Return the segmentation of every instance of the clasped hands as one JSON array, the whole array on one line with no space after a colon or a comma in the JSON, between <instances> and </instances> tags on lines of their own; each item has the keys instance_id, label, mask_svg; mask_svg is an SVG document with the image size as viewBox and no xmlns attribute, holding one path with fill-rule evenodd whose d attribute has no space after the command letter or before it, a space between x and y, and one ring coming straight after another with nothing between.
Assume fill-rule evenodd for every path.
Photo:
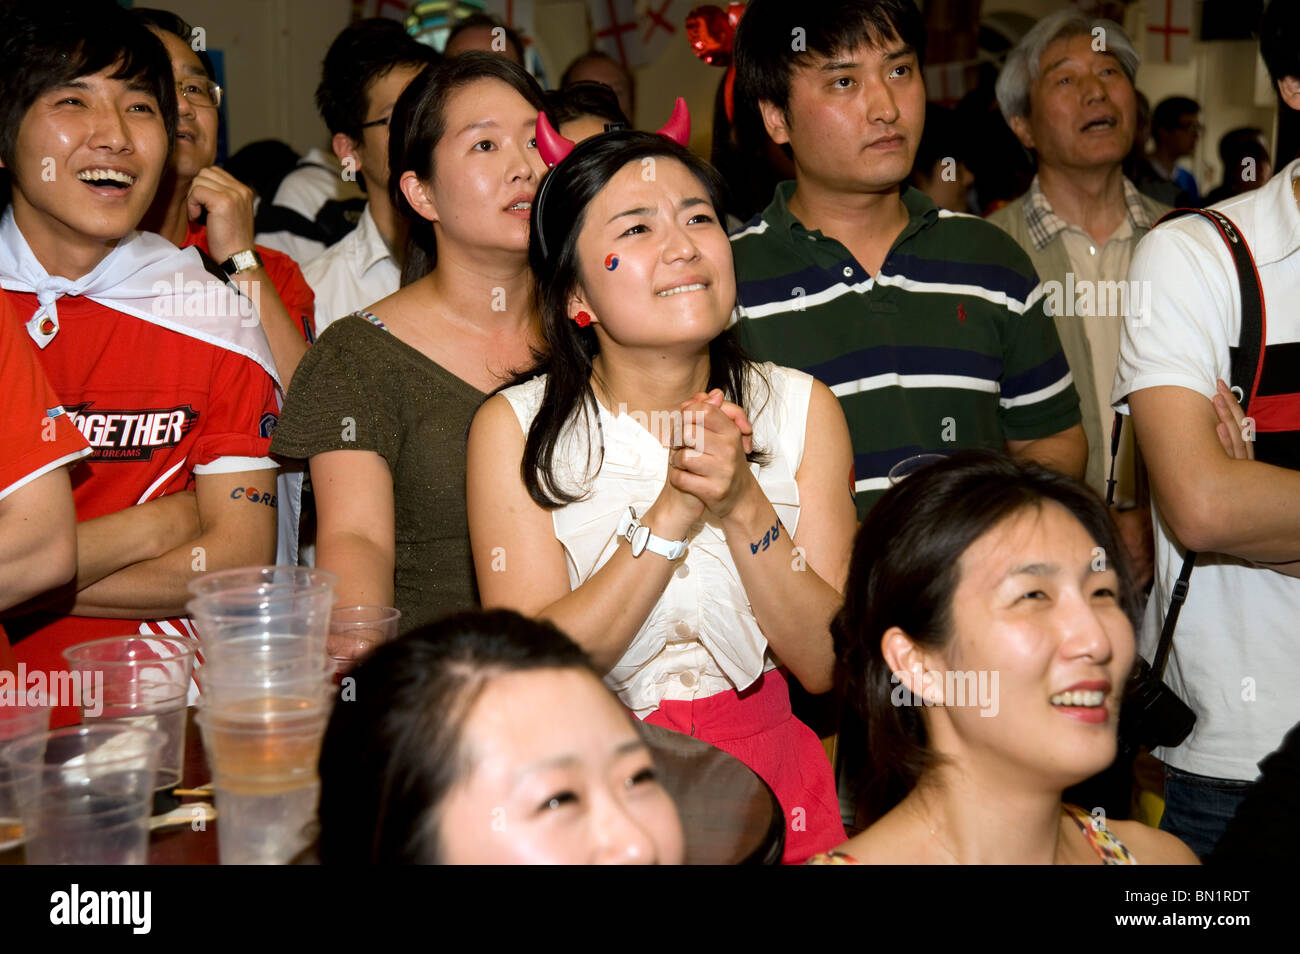
<instances>
[{"instance_id":1,"label":"clasped hands","mask_svg":"<svg viewBox=\"0 0 1300 954\"><path fill-rule=\"evenodd\" d=\"M667 479L656 506L665 508L671 534L696 522L706 510L724 520L745 500L762 493L746 461L746 456L752 449L752 426L743 408L725 400L721 389L699 393L681 404L681 446L671 448Z\"/></svg>"}]
</instances>

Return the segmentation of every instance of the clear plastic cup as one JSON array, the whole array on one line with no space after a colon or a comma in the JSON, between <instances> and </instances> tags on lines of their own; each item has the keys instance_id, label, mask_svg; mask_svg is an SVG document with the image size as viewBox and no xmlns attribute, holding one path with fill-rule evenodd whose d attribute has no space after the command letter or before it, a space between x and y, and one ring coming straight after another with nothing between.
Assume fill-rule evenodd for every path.
<instances>
[{"instance_id":1,"label":"clear plastic cup","mask_svg":"<svg viewBox=\"0 0 1300 954\"><path fill-rule=\"evenodd\" d=\"M223 642L200 672L201 704L212 706L221 703L279 697L308 700L312 705L330 705L334 688L331 680L334 670L334 663L325 657L322 647L294 636L265 636L261 637L241 637Z\"/></svg>"},{"instance_id":2,"label":"clear plastic cup","mask_svg":"<svg viewBox=\"0 0 1300 954\"><path fill-rule=\"evenodd\" d=\"M302 567L260 567L209 574L191 582L188 587L195 596L186 606L198 631L205 659L219 651L221 643L228 639L251 636L293 635L318 644L322 654L334 600L333 589L338 577L329 572Z\"/></svg>"},{"instance_id":3,"label":"clear plastic cup","mask_svg":"<svg viewBox=\"0 0 1300 954\"><path fill-rule=\"evenodd\" d=\"M46 698L33 699L25 691L0 706L0 752L10 743L49 731L51 709ZM0 851L15 847L23 842L23 827L18 805L15 780L7 762L0 753Z\"/></svg>"},{"instance_id":4,"label":"clear plastic cup","mask_svg":"<svg viewBox=\"0 0 1300 954\"><path fill-rule=\"evenodd\" d=\"M158 636L126 636L97 640L72 646L62 653L70 668L83 674L83 720L120 722L163 733L165 740L161 753L155 789L169 789L179 784L183 772L187 700L198 644L191 638Z\"/></svg>"},{"instance_id":5,"label":"clear plastic cup","mask_svg":"<svg viewBox=\"0 0 1300 954\"><path fill-rule=\"evenodd\" d=\"M334 589L338 582L337 575L329 571L310 567L292 566L262 566L239 568L205 574L190 582L187 588L194 597L199 598L237 590L257 589L268 593L292 590Z\"/></svg>"},{"instance_id":6,"label":"clear plastic cup","mask_svg":"<svg viewBox=\"0 0 1300 954\"><path fill-rule=\"evenodd\" d=\"M280 633L260 634L234 637L217 642L209 649L205 649L205 663L201 670L200 684L207 674L217 673L253 676L274 675L293 669L313 672L318 664L326 659L324 641L298 634Z\"/></svg>"},{"instance_id":7,"label":"clear plastic cup","mask_svg":"<svg viewBox=\"0 0 1300 954\"><path fill-rule=\"evenodd\" d=\"M45 732L7 745L1 752L14 776L25 834L27 863L33 865L70 864L118 865L146 863L150 814L159 755L164 739L162 733L126 725L102 722Z\"/></svg>"},{"instance_id":8,"label":"clear plastic cup","mask_svg":"<svg viewBox=\"0 0 1300 954\"><path fill-rule=\"evenodd\" d=\"M335 607L331 615L330 629L326 644L326 654L335 662L337 673L342 674L348 672L378 646L395 638L397 634L401 612L394 607L357 605L359 606Z\"/></svg>"},{"instance_id":9,"label":"clear plastic cup","mask_svg":"<svg viewBox=\"0 0 1300 954\"><path fill-rule=\"evenodd\" d=\"M202 730L213 781L219 820L218 833L219 858L222 864L285 864L307 845L319 795L318 761L329 710L308 698L268 697L215 703L205 695L197 720Z\"/></svg>"}]
</instances>

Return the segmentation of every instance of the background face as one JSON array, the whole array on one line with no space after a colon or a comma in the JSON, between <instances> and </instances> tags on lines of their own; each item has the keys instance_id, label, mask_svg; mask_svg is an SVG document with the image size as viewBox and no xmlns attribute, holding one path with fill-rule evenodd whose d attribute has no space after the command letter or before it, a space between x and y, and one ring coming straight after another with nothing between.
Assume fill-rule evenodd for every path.
<instances>
[{"instance_id":1,"label":"background face","mask_svg":"<svg viewBox=\"0 0 1300 954\"><path fill-rule=\"evenodd\" d=\"M1133 145L1136 121L1136 96L1131 82L1114 56L1092 50L1093 40L1090 34L1062 39L1051 44L1041 57L1039 77L1030 89L1030 115L1013 123L1022 141L1038 152L1039 163L1062 168L1088 169L1121 162Z\"/></svg>"},{"instance_id":2,"label":"background face","mask_svg":"<svg viewBox=\"0 0 1300 954\"><path fill-rule=\"evenodd\" d=\"M954 638L941 656L945 666L956 671L998 672L997 715L983 716L976 707L932 709L934 720L947 720L950 728L937 730L961 761L1019 779L1028 788L1063 790L1104 768L1114 759L1120 699L1135 657L1134 632L1118 601L1118 576L1112 568L1100 573L1095 543L1079 521L1057 503L1045 502L1041 509L1025 510L999 524L970 546L961 559L961 578L953 599ZM1082 684L1105 695L1099 706L1054 705L1051 699Z\"/></svg>"},{"instance_id":3,"label":"background face","mask_svg":"<svg viewBox=\"0 0 1300 954\"><path fill-rule=\"evenodd\" d=\"M36 254L61 242L100 242L110 245L134 229L154 197L167 158L168 146L165 124L152 94L131 87L127 81L109 78L116 65L94 75L81 77L64 87L50 89L37 98L19 126L15 152L13 206L18 223Z\"/></svg>"},{"instance_id":4,"label":"background face","mask_svg":"<svg viewBox=\"0 0 1300 954\"><path fill-rule=\"evenodd\" d=\"M363 128L361 142L356 145L360 170L366 181L368 196L387 191L389 180L388 154L389 138L389 128L387 124ZM398 65L371 83L367 95L368 108L364 121L369 122L391 116L395 103L407 86L421 71L419 67Z\"/></svg>"},{"instance_id":5,"label":"background face","mask_svg":"<svg viewBox=\"0 0 1300 954\"><path fill-rule=\"evenodd\" d=\"M881 49L865 45L829 58L818 58L792 71L787 122L782 130L767 126L776 143L790 143L803 178L830 191L852 193L887 191L897 186L910 173L924 125L925 99L924 86L916 58L899 40Z\"/></svg>"},{"instance_id":6,"label":"background face","mask_svg":"<svg viewBox=\"0 0 1300 954\"><path fill-rule=\"evenodd\" d=\"M497 79L481 79L454 92L447 103L444 134L435 149L434 181L430 190L442 236L466 247L505 249L527 253L530 204L545 169L534 139L538 111L511 87Z\"/></svg>"},{"instance_id":7,"label":"background face","mask_svg":"<svg viewBox=\"0 0 1300 954\"><path fill-rule=\"evenodd\" d=\"M203 169L214 164L218 145L219 109L194 105L181 93L182 89L204 88L210 80L198 56L185 41L174 34L162 31L152 31L163 43L168 53L178 88L177 102L179 122L172 160L178 178L183 181L191 180Z\"/></svg>"},{"instance_id":8,"label":"background face","mask_svg":"<svg viewBox=\"0 0 1300 954\"><path fill-rule=\"evenodd\" d=\"M584 62L574 69L569 78L570 82L590 81L601 83L611 88L617 97L620 108L629 121L635 122L631 100L631 89L626 74L614 64L601 58L593 58Z\"/></svg>"},{"instance_id":9,"label":"background face","mask_svg":"<svg viewBox=\"0 0 1300 954\"><path fill-rule=\"evenodd\" d=\"M655 778L652 759L621 705L592 674L578 670L543 670L498 676L486 685L467 717L462 743L471 766L466 777L444 802L440 830L446 864L535 864L680 863L683 855L682 831L672 799Z\"/></svg>"},{"instance_id":10,"label":"background face","mask_svg":"<svg viewBox=\"0 0 1300 954\"><path fill-rule=\"evenodd\" d=\"M735 282L730 244L704 186L682 162L664 157L647 157L646 161L633 161L620 170L587 207L577 245L578 267L586 309L592 314L603 340L627 347L699 349L726 328L735 300Z\"/></svg>"}]
</instances>

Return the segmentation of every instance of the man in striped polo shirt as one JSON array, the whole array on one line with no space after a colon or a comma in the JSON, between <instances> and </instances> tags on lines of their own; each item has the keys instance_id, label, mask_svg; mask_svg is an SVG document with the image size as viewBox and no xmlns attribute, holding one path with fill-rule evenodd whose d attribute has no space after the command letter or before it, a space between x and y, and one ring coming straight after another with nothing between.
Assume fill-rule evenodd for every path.
<instances>
[{"instance_id":1,"label":"man in striped polo shirt","mask_svg":"<svg viewBox=\"0 0 1300 954\"><path fill-rule=\"evenodd\" d=\"M736 41L737 103L793 154L797 179L780 184L768 209L732 236L738 283L738 331L753 356L802 369L826 383L841 400L853 439L855 492L860 519L889 486L889 470L906 458L927 452L948 453L967 447L994 447L1081 478L1088 456L1076 390L1034 270L1026 254L1000 230L976 218L939 210L921 192L900 186L910 171L922 131L925 96L920 70L925 44L924 26L913 0L813 0L793 5L774 0L753 0L743 15Z\"/></svg>"}]
</instances>

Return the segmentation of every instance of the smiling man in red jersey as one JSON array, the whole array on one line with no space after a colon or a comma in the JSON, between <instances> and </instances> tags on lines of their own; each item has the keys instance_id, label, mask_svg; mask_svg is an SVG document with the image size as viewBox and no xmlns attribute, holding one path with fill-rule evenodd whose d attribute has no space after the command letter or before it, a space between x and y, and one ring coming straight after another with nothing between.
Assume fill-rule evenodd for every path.
<instances>
[{"instance_id":1,"label":"smiling man in red jersey","mask_svg":"<svg viewBox=\"0 0 1300 954\"><path fill-rule=\"evenodd\" d=\"M185 633L186 584L201 572L270 561L274 553L276 511L244 491L274 484L275 466L267 454L276 416L274 365L255 313L225 282L225 275L208 273L196 249L180 250L154 234L133 231L153 198L176 134L175 88L166 51L155 36L110 0L62 0L42 5L6 4L0 48L0 163L13 199L0 220L0 287L15 313L9 319L37 355L55 394L93 450L71 473L77 520L77 576L70 585L37 597L6 623L18 663L49 672L64 668L60 652L74 643L126 633ZM75 707L56 709L55 725L76 720Z\"/></svg>"},{"instance_id":2,"label":"smiling man in red jersey","mask_svg":"<svg viewBox=\"0 0 1300 954\"><path fill-rule=\"evenodd\" d=\"M975 218L938 209L922 192L906 186L924 125L924 26L913 0L812 0L801 4L756 0L744 12L735 43L738 123L752 135L767 135L792 153L797 178L780 184L768 209L731 236L738 280L738 315L741 338L754 357L800 368L827 384L839 398L849 424L854 452L852 483L860 519L890 485L889 470L911 456L976 447L999 449L1075 476L1082 475L1087 452L1072 379L1053 324L1043 311L1041 286L1027 257L1003 233Z\"/></svg>"}]
</instances>

